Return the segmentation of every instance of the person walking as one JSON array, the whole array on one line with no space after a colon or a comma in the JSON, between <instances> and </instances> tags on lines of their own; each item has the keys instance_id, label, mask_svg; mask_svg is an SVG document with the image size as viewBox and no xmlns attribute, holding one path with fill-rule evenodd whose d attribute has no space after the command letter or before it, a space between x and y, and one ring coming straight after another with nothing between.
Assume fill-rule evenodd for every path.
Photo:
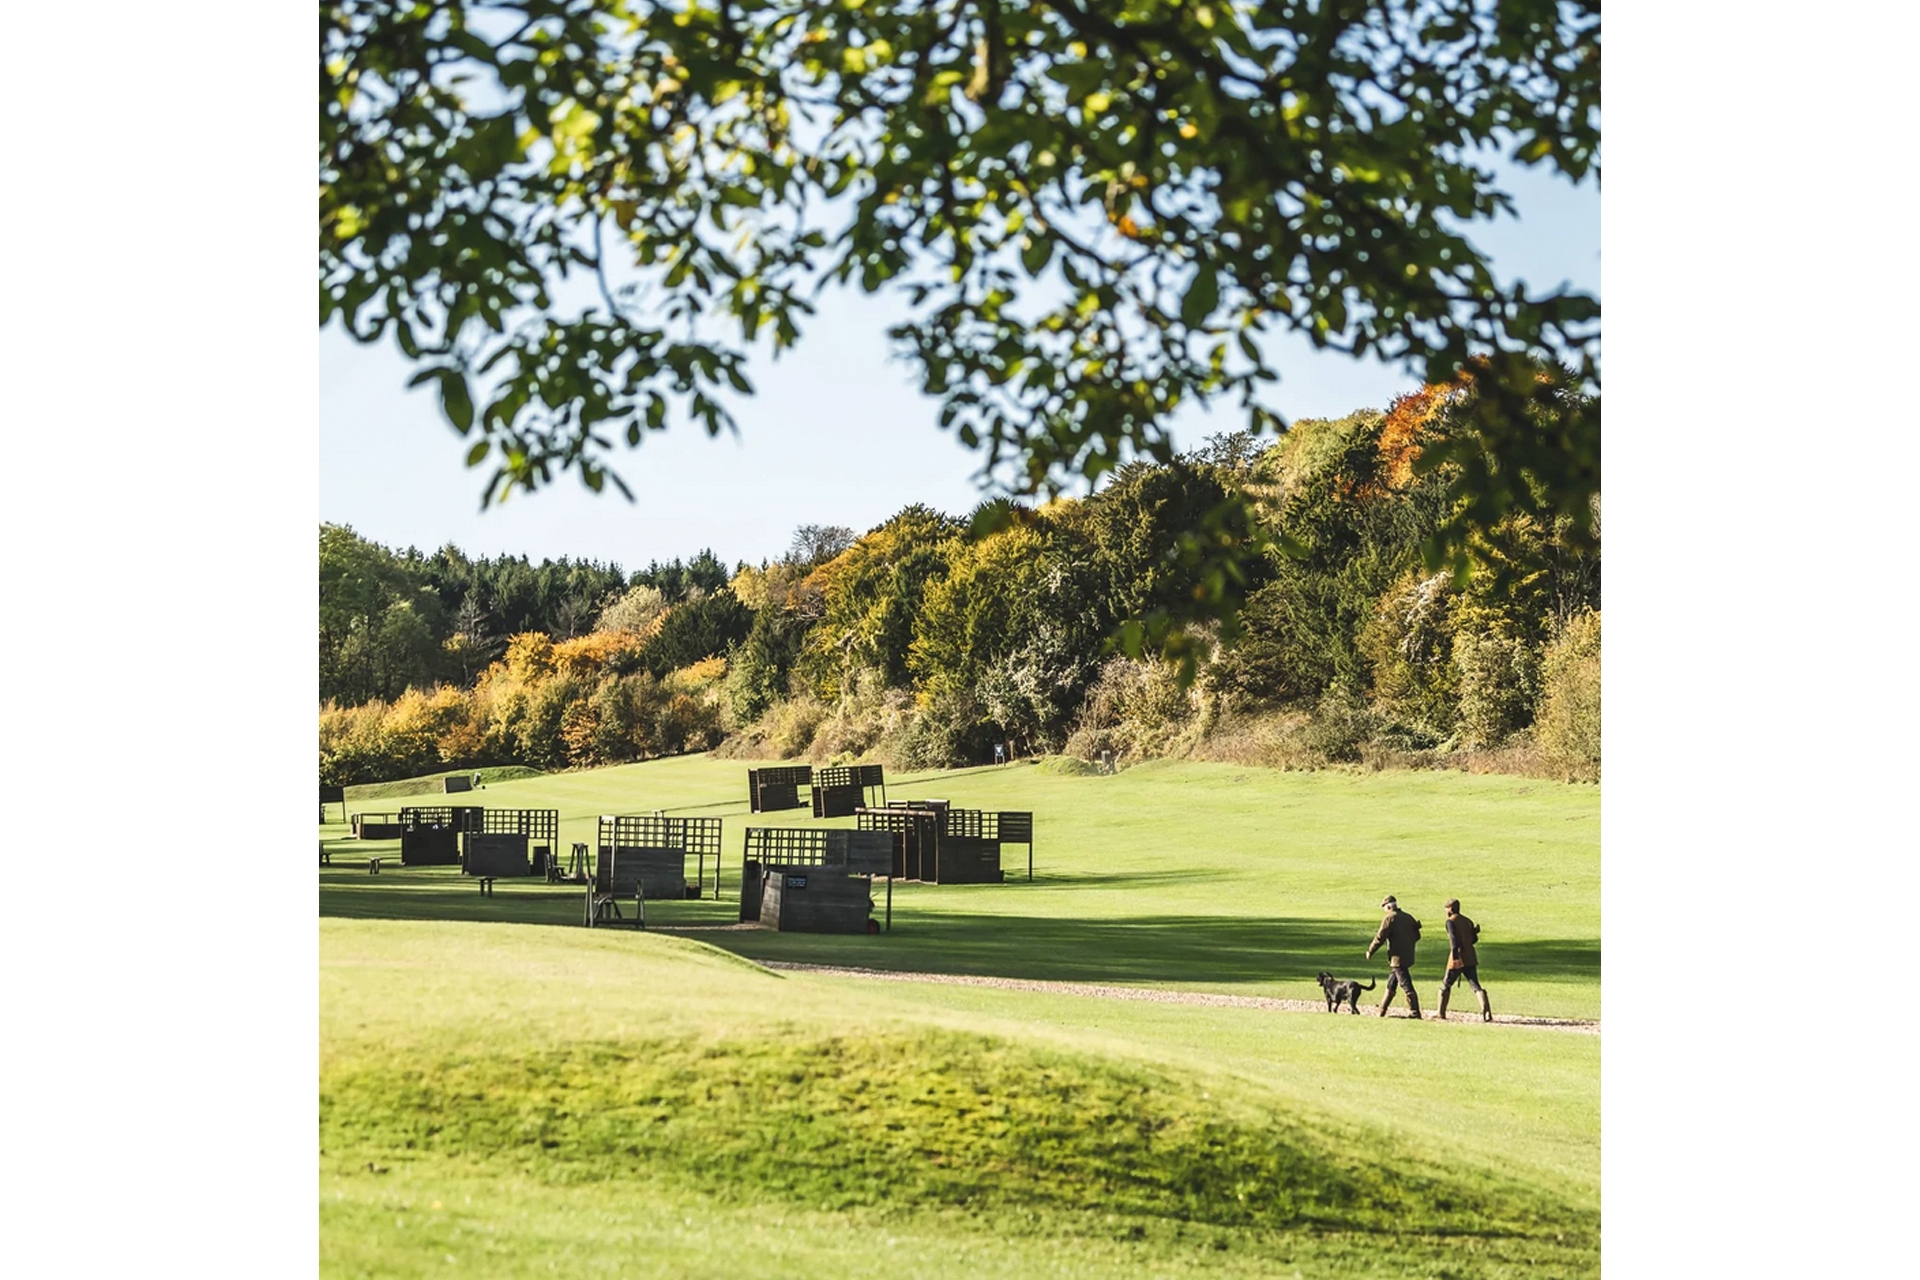
<instances>
[{"instance_id":1,"label":"person walking","mask_svg":"<svg viewBox=\"0 0 1920 1280\"><path fill-rule=\"evenodd\" d=\"M1472 920L1461 913L1459 899L1449 899L1444 906L1449 947L1449 959L1439 999L1438 1019L1446 1019L1451 988L1463 977L1477 996L1484 1022L1492 1022L1489 997L1477 976L1477 956L1475 947L1480 931Z\"/></svg>"},{"instance_id":2,"label":"person walking","mask_svg":"<svg viewBox=\"0 0 1920 1280\"><path fill-rule=\"evenodd\" d=\"M1410 977L1421 927L1419 921L1409 913L1398 908L1396 899L1390 894L1382 900L1381 905L1386 914L1375 937L1365 951L1369 960L1382 945L1387 946L1389 958L1389 973L1379 1012L1384 1018L1398 988L1403 987L1412 1019L1421 1019L1418 998Z\"/></svg>"}]
</instances>

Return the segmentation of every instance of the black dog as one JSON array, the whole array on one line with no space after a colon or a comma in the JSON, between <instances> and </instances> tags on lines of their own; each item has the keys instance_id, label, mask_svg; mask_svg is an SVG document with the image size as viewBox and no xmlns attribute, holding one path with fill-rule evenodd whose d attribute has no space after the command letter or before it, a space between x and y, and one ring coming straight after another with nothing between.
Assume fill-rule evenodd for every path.
<instances>
[{"instance_id":1,"label":"black dog","mask_svg":"<svg viewBox=\"0 0 1920 1280\"><path fill-rule=\"evenodd\" d=\"M1337 980L1323 970L1316 977L1326 996L1328 1012L1336 1012L1342 1003L1348 1004L1353 1014L1358 1015L1357 1001L1362 991L1371 991L1377 984L1370 978L1363 987L1358 981Z\"/></svg>"}]
</instances>

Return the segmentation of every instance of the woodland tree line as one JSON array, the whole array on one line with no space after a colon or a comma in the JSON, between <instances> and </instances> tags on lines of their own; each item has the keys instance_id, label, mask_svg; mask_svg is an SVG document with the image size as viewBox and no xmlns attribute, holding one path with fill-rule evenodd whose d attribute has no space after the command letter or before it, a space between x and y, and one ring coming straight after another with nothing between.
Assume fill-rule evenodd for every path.
<instances>
[{"instance_id":1,"label":"woodland tree line","mask_svg":"<svg viewBox=\"0 0 1920 1280\"><path fill-rule=\"evenodd\" d=\"M484 765L591 766L696 750L817 760L880 759L900 769L981 762L1002 742L1015 752L1119 764L1168 754L1287 766L1460 764L1595 779L1599 771L1600 581L1597 518L1510 516L1477 549L1482 568L1465 581L1429 568L1422 553L1458 501L1451 464L1421 457L1458 395L1430 387L1380 411L1298 423L1275 444L1232 433L1168 464L1132 463L1090 496L1027 509L994 507L961 519L913 504L862 536L840 528L804 527L782 559L728 569L709 552L625 574L615 565L389 551L338 525L320 527L320 766L323 780L348 784ZM1219 590L1205 542L1217 536L1263 546L1252 576L1229 586L1238 608L1196 634L1164 626L1182 603ZM1224 527L1222 514L1251 510L1254 527Z\"/></svg>"}]
</instances>

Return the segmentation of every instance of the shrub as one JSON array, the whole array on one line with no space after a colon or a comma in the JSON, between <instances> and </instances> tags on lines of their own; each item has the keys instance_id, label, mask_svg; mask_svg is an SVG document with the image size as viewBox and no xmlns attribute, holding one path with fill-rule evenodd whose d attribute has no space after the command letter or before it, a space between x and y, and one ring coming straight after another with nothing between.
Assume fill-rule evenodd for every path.
<instances>
[{"instance_id":1,"label":"shrub","mask_svg":"<svg viewBox=\"0 0 1920 1280\"><path fill-rule=\"evenodd\" d=\"M554 668L554 650L550 638L543 633L527 632L515 635L509 640L504 659L507 672L516 681L524 685L536 682L551 674Z\"/></svg>"},{"instance_id":2,"label":"shrub","mask_svg":"<svg viewBox=\"0 0 1920 1280\"><path fill-rule=\"evenodd\" d=\"M933 697L923 702L900 740L898 767L905 769L957 767L991 761L993 743L1004 740L1004 727L985 719L982 707L968 692L960 691Z\"/></svg>"},{"instance_id":3,"label":"shrub","mask_svg":"<svg viewBox=\"0 0 1920 1280\"><path fill-rule=\"evenodd\" d=\"M382 780L403 775L393 772L384 727L387 703L377 699L352 707L341 707L331 702L323 704L319 718L320 777L323 782L336 785L349 785Z\"/></svg>"},{"instance_id":4,"label":"shrub","mask_svg":"<svg viewBox=\"0 0 1920 1280\"><path fill-rule=\"evenodd\" d=\"M1601 612L1589 611L1575 616L1549 645L1541 662L1541 699L1535 723L1535 741L1544 762L1567 777L1598 781L1601 757Z\"/></svg>"},{"instance_id":5,"label":"shrub","mask_svg":"<svg viewBox=\"0 0 1920 1280\"><path fill-rule=\"evenodd\" d=\"M1459 695L1459 671L1453 660L1455 594L1448 574L1423 576L1408 571L1378 601L1358 640L1371 674L1374 707L1405 746L1429 747L1446 738L1454 731Z\"/></svg>"},{"instance_id":6,"label":"shrub","mask_svg":"<svg viewBox=\"0 0 1920 1280\"><path fill-rule=\"evenodd\" d=\"M604 609L597 618L595 629L600 632L622 632L646 634L656 626L667 609L667 603L663 593L653 585L641 584L632 587Z\"/></svg>"},{"instance_id":7,"label":"shrub","mask_svg":"<svg viewBox=\"0 0 1920 1280\"><path fill-rule=\"evenodd\" d=\"M609 671L625 674L637 668L641 651L651 634L641 630L600 630L553 645L551 651L552 667L561 673L591 680Z\"/></svg>"},{"instance_id":8,"label":"shrub","mask_svg":"<svg viewBox=\"0 0 1920 1280\"><path fill-rule=\"evenodd\" d=\"M873 668L858 673L851 681L848 692L834 702L827 717L819 725L807 755L818 763L844 763L876 757L891 764L909 733L915 716L912 697L906 691L888 688L884 674Z\"/></svg>"},{"instance_id":9,"label":"shrub","mask_svg":"<svg viewBox=\"0 0 1920 1280\"><path fill-rule=\"evenodd\" d=\"M1464 611L1469 613L1453 640L1453 657L1459 684L1458 723L1463 744L1470 747L1496 747L1529 722L1538 691L1538 665L1535 651L1498 615Z\"/></svg>"},{"instance_id":10,"label":"shrub","mask_svg":"<svg viewBox=\"0 0 1920 1280\"><path fill-rule=\"evenodd\" d=\"M772 706L755 726L756 734L775 758L798 758L807 752L820 725L827 717L830 709L818 699L806 694L801 694Z\"/></svg>"},{"instance_id":11,"label":"shrub","mask_svg":"<svg viewBox=\"0 0 1920 1280\"><path fill-rule=\"evenodd\" d=\"M555 676L533 686L521 706L521 713L513 725L511 745L516 761L538 768L551 769L564 767L569 763L568 746L562 734L562 723L569 705L579 700L584 691L573 677Z\"/></svg>"},{"instance_id":12,"label":"shrub","mask_svg":"<svg viewBox=\"0 0 1920 1280\"><path fill-rule=\"evenodd\" d=\"M1306 731L1312 720L1309 714L1294 708L1250 712L1224 711L1189 754L1194 759L1286 769L1316 768L1325 758L1306 742Z\"/></svg>"},{"instance_id":13,"label":"shrub","mask_svg":"<svg viewBox=\"0 0 1920 1280\"><path fill-rule=\"evenodd\" d=\"M566 705L560 717L560 736L567 764L578 767L588 766L619 759L603 755L599 747L601 720L595 700L570 702Z\"/></svg>"},{"instance_id":14,"label":"shrub","mask_svg":"<svg viewBox=\"0 0 1920 1280\"><path fill-rule=\"evenodd\" d=\"M1197 687L1181 690L1173 663L1116 657L1105 664L1089 692L1080 717L1064 748L1065 755L1091 761L1110 751L1116 761L1123 762L1185 753L1200 735L1204 718L1203 698Z\"/></svg>"},{"instance_id":15,"label":"shrub","mask_svg":"<svg viewBox=\"0 0 1920 1280\"><path fill-rule=\"evenodd\" d=\"M1361 759L1361 749L1372 737L1376 726L1374 718L1367 706L1348 686L1335 684L1322 694L1302 735L1302 741L1312 750L1330 762L1352 762Z\"/></svg>"}]
</instances>

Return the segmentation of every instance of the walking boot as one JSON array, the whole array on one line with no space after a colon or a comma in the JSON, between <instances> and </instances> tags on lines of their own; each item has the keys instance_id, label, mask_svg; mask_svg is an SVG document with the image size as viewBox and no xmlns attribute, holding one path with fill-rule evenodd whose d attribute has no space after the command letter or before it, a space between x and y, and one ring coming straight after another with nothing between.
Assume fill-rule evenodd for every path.
<instances>
[{"instance_id":1,"label":"walking boot","mask_svg":"<svg viewBox=\"0 0 1920 1280\"><path fill-rule=\"evenodd\" d=\"M1485 991L1481 991L1478 996L1484 1023L1493 1021L1493 1016L1490 1009L1490 1001L1488 995Z\"/></svg>"},{"instance_id":2,"label":"walking boot","mask_svg":"<svg viewBox=\"0 0 1920 1280\"><path fill-rule=\"evenodd\" d=\"M1439 997L1439 1004L1437 1014L1438 1020L1446 1020L1448 1005L1450 997L1450 989L1443 988Z\"/></svg>"},{"instance_id":3,"label":"walking boot","mask_svg":"<svg viewBox=\"0 0 1920 1280\"><path fill-rule=\"evenodd\" d=\"M1415 1020L1420 1020L1422 1016L1417 998L1409 986L1407 996L1410 1013L1410 1017Z\"/></svg>"},{"instance_id":4,"label":"walking boot","mask_svg":"<svg viewBox=\"0 0 1920 1280\"><path fill-rule=\"evenodd\" d=\"M1388 1016L1389 1007L1391 996L1383 1000L1378 1009L1378 1015L1383 1018Z\"/></svg>"}]
</instances>

